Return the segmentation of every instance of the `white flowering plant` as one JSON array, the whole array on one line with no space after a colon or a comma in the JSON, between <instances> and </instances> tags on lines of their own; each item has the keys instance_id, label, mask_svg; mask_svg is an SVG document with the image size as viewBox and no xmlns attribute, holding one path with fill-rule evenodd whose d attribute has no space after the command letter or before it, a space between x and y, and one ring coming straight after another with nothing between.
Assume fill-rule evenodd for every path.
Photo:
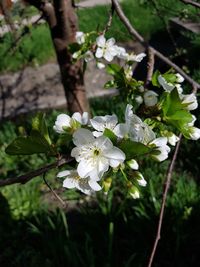
<instances>
[{"instance_id":1,"label":"white flowering plant","mask_svg":"<svg viewBox=\"0 0 200 267\"><path fill-rule=\"evenodd\" d=\"M6 153L15 155L24 154L44 153L49 156L60 158L60 145L64 146L64 154L70 154L73 164L66 169L58 172L57 177L63 178L63 186L68 189L75 188L86 194L90 195L101 190L108 192L118 172L121 176L125 189L132 198L140 198L140 188L146 186L147 182L140 170L143 157L161 162L167 159L171 149L170 146L174 146L179 139L178 135L181 133L188 139L196 140L200 138L200 129L194 126L196 118L191 113L198 105L196 95L192 94L183 94L182 84L184 80L181 75L171 70L163 74L156 70L152 77L151 91L146 87L144 82L135 80L132 68L134 62L140 62L146 55L142 53L138 55L127 52L124 48L117 45L114 38L106 40L105 36L96 32L87 33L77 32L76 37L77 42L70 47L74 61L83 58L85 68L89 60L96 60L97 65L101 70L107 64L107 72L114 78L105 84L105 88L114 87L118 89L124 101L128 102L124 113L124 120L120 122L116 114L107 114L90 118L87 112L80 113L76 112L71 117L66 114L58 115L52 129L57 133L58 140L55 144L51 141L43 114L39 114L33 119L31 133L27 136L17 137L6 149ZM111 63L115 57L122 59L121 64Z\"/></svg>"}]
</instances>

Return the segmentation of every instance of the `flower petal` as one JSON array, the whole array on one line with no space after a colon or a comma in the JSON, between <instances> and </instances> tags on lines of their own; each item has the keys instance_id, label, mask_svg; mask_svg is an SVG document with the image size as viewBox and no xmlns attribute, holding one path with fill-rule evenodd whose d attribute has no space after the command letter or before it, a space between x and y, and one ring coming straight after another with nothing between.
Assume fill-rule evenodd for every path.
<instances>
[{"instance_id":1,"label":"flower petal","mask_svg":"<svg viewBox=\"0 0 200 267\"><path fill-rule=\"evenodd\" d=\"M75 132L73 135L73 143L77 146L81 146L87 144L91 142L94 142L95 139L94 138L92 132L86 129L82 128L81 128L76 131Z\"/></svg>"},{"instance_id":2,"label":"flower petal","mask_svg":"<svg viewBox=\"0 0 200 267\"><path fill-rule=\"evenodd\" d=\"M66 178L63 182L63 187L70 188L68 189L75 188L76 188L78 183L76 179L70 178Z\"/></svg>"},{"instance_id":3,"label":"flower petal","mask_svg":"<svg viewBox=\"0 0 200 267\"><path fill-rule=\"evenodd\" d=\"M96 42L99 47L104 47L106 43L106 39L105 39L104 35L99 35L101 36L97 37Z\"/></svg>"}]
</instances>

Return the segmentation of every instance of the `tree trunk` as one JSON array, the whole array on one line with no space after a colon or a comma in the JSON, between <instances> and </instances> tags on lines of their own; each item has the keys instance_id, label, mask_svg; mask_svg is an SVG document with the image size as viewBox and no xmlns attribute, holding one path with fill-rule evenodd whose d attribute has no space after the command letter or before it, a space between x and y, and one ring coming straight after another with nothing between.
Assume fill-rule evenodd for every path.
<instances>
[{"instance_id":1,"label":"tree trunk","mask_svg":"<svg viewBox=\"0 0 200 267\"><path fill-rule=\"evenodd\" d=\"M54 0L52 4L42 0L41 1L35 0L26 0L29 4L33 5L41 11L42 11L48 23L50 30L61 74L61 77L64 88L66 99L67 100L68 110L72 113L77 111L81 113L85 111L89 111L89 106L84 85L84 80L82 68L82 62L78 60L76 64L72 64L72 58L70 53L67 47L70 44L75 42L75 35L78 28L78 20L73 7L71 0Z\"/></svg>"}]
</instances>

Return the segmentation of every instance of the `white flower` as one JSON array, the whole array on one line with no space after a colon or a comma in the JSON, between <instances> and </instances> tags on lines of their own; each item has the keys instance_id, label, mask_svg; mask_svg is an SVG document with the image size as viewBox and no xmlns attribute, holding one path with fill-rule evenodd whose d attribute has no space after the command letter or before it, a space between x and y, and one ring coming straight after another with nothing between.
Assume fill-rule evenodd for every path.
<instances>
[{"instance_id":1,"label":"white flower","mask_svg":"<svg viewBox=\"0 0 200 267\"><path fill-rule=\"evenodd\" d=\"M118 148L113 145L109 138L102 136L95 138L92 133L88 129L79 128L73 135L73 141L76 147L72 149L71 156L76 158L76 161L79 162L77 170L80 177L84 178L85 177L90 177L91 179L96 181L100 179L107 170L108 172L109 166L114 168L118 167L125 159L125 154Z\"/></svg>"},{"instance_id":2,"label":"white flower","mask_svg":"<svg viewBox=\"0 0 200 267\"><path fill-rule=\"evenodd\" d=\"M128 54L125 49L125 48L119 46L115 46L117 53L117 55L116 55L118 58L126 60L126 59L128 55Z\"/></svg>"},{"instance_id":3,"label":"white flower","mask_svg":"<svg viewBox=\"0 0 200 267\"><path fill-rule=\"evenodd\" d=\"M175 84L175 86L177 90L179 95L181 95L183 91L183 89L180 84Z\"/></svg>"},{"instance_id":4,"label":"white flower","mask_svg":"<svg viewBox=\"0 0 200 267\"><path fill-rule=\"evenodd\" d=\"M82 32L76 32L75 38L77 43L81 45L82 44L85 42L85 34Z\"/></svg>"},{"instance_id":5,"label":"white flower","mask_svg":"<svg viewBox=\"0 0 200 267\"><path fill-rule=\"evenodd\" d=\"M133 199L137 199L140 198L140 193L137 187L136 186L132 186L129 190L129 193Z\"/></svg>"},{"instance_id":6,"label":"white flower","mask_svg":"<svg viewBox=\"0 0 200 267\"><path fill-rule=\"evenodd\" d=\"M188 110L195 110L198 106L197 98L195 94L193 92L192 94L184 95L181 96L182 102L182 104L188 104L185 108Z\"/></svg>"},{"instance_id":7,"label":"white flower","mask_svg":"<svg viewBox=\"0 0 200 267\"><path fill-rule=\"evenodd\" d=\"M67 170L65 171L59 172L57 175L57 177L66 177L66 178L63 182L63 187L71 189L74 188L76 188L82 192L88 195L89 195L95 191L97 191L101 190L101 186L95 181L88 178L81 178L78 174L76 170Z\"/></svg>"},{"instance_id":8,"label":"white flower","mask_svg":"<svg viewBox=\"0 0 200 267\"><path fill-rule=\"evenodd\" d=\"M93 132L93 135L97 137L103 135L103 133L105 129L109 129L109 130L113 131L118 121L118 119L116 115L108 115L104 116L97 116L90 120L90 122L93 128L98 131Z\"/></svg>"},{"instance_id":9,"label":"white flower","mask_svg":"<svg viewBox=\"0 0 200 267\"><path fill-rule=\"evenodd\" d=\"M171 147L167 146L167 137L160 137L156 139L149 143L150 146L154 145L155 147L156 145L156 150L155 153L156 151L155 155L154 153L151 154L153 158L154 158L160 162L163 161L168 158L168 153L170 152L170 148ZM158 154L157 156L157 152L161 152Z\"/></svg>"},{"instance_id":10,"label":"white flower","mask_svg":"<svg viewBox=\"0 0 200 267\"><path fill-rule=\"evenodd\" d=\"M192 116L192 121L186 125L189 126L194 126L195 120L196 122L196 118L193 114Z\"/></svg>"},{"instance_id":11,"label":"white flower","mask_svg":"<svg viewBox=\"0 0 200 267\"><path fill-rule=\"evenodd\" d=\"M102 35L96 39L97 45L98 46L95 54L96 58L105 58L110 63L117 54L117 46L113 44L115 44L115 39L113 38L111 38L106 41L105 37Z\"/></svg>"},{"instance_id":12,"label":"white flower","mask_svg":"<svg viewBox=\"0 0 200 267\"><path fill-rule=\"evenodd\" d=\"M145 53L141 53L137 55L133 53L129 54L127 54L126 61L130 61L141 62L146 55Z\"/></svg>"},{"instance_id":13,"label":"white flower","mask_svg":"<svg viewBox=\"0 0 200 267\"><path fill-rule=\"evenodd\" d=\"M81 126L82 125L86 125L88 122L88 116L89 116L87 112L85 112L81 115L79 112L75 112L71 117L65 114L62 114L58 115L54 125L53 128L57 133L65 133L67 129L68 130L75 130Z\"/></svg>"},{"instance_id":14,"label":"white flower","mask_svg":"<svg viewBox=\"0 0 200 267\"><path fill-rule=\"evenodd\" d=\"M140 172L137 172L136 174L136 178L139 185L145 187L147 183L143 176Z\"/></svg>"},{"instance_id":15,"label":"white flower","mask_svg":"<svg viewBox=\"0 0 200 267\"><path fill-rule=\"evenodd\" d=\"M147 107L150 107L156 105L158 101L158 94L151 90L149 90L145 92L144 95L144 102Z\"/></svg>"},{"instance_id":16,"label":"white flower","mask_svg":"<svg viewBox=\"0 0 200 267\"><path fill-rule=\"evenodd\" d=\"M94 58L94 56L92 52L91 51L87 51L84 55L83 57L85 61L85 62L89 62L93 60Z\"/></svg>"},{"instance_id":17,"label":"white flower","mask_svg":"<svg viewBox=\"0 0 200 267\"><path fill-rule=\"evenodd\" d=\"M97 67L98 69L102 69L105 68L105 64L104 64L101 62L97 62Z\"/></svg>"},{"instance_id":18,"label":"white flower","mask_svg":"<svg viewBox=\"0 0 200 267\"><path fill-rule=\"evenodd\" d=\"M162 86L165 91L170 92L174 89L175 86L172 84L167 82L165 78L161 75L158 76L158 81L161 86Z\"/></svg>"},{"instance_id":19,"label":"white flower","mask_svg":"<svg viewBox=\"0 0 200 267\"><path fill-rule=\"evenodd\" d=\"M193 140L198 140L200 137L200 129L196 127L192 127L194 126L188 128L189 137Z\"/></svg>"},{"instance_id":20,"label":"white flower","mask_svg":"<svg viewBox=\"0 0 200 267\"><path fill-rule=\"evenodd\" d=\"M133 113L132 109L133 107L132 106L128 104L126 108L125 115L125 123L119 124L115 127L114 132L119 138L123 138L127 136L133 141L140 142L144 144L146 144L155 139L155 134L147 124L143 122L142 121L139 117L134 114Z\"/></svg>"},{"instance_id":21,"label":"white flower","mask_svg":"<svg viewBox=\"0 0 200 267\"><path fill-rule=\"evenodd\" d=\"M177 136L173 133L169 133L168 137L167 135L168 142L170 145L175 146L178 141L179 141L179 137Z\"/></svg>"},{"instance_id":22,"label":"white flower","mask_svg":"<svg viewBox=\"0 0 200 267\"><path fill-rule=\"evenodd\" d=\"M129 160L127 163L130 168L134 170L138 170L139 168L139 166L136 160L132 159L133 160Z\"/></svg>"},{"instance_id":23,"label":"white flower","mask_svg":"<svg viewBox=\"0 0 200 267\"><path fill-rule=\"evenodd\" d=\"M175 74L175 75L177 79L176 80L177 83L182 83L184 80L183 76L178 73Z\"/></svg>"},{"instance_id":24,"label":"white flower","mask_svg":"<svg viewBox=\"0 0 200 267\"><path fill-rule=\"evenodd\" d=\"M138 95L139 96L135 96L135 98L134 98L137 104L139 104L139 105L143 103L143 99L142 96Z\"/></svg>"}]
</instances>

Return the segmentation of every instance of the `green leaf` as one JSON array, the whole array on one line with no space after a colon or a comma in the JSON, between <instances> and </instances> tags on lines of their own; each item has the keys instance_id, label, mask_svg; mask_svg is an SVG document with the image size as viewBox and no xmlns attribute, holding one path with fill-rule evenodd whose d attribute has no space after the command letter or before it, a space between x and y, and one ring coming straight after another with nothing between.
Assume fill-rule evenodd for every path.
<instances>
[{"instance_id":1,"label":"green leaf","mask_svg":"<svg viewBox=\"0 0 200 267\"><path fill-rule=\"evenodd\" d=\"M177 89L175 88L169 93L164 92L164 99L163 103L162 108L164 115L164 116L168 116L173 115L176 111L181 110L183 110L184 106L181 102Z\"/></svg>"},{"instance_id":2,"label":"green leaf","mask_svg":"<svg viewBox=\"0 0 200 267\"><path fill-rule=\"evenodd\" d=\"M158 77L160 74L161 73L157 70L156 70L153 75L152 78L152 82L153 86L160 87L160 84L158 82Z\"/></svg>"},{"instance_id":3,"label":"green leaf","mask_svg":"<svg viewBox=\"0 0 200 267\"><path fill-rule=\"evenodd\" d=\"M121 68L122 67L116 64L108 64L106 68L107 73L114 76L120 72Z\"/></svg>"},{"instance_id":4,"label":"green leaf","mask_svg":"<svg viewBox=\"0 0 200 267\"><path fill-rule=\"evenodd\" d=\"M171 73L166 73L162 75L168 83L170 83L174 84L176 82L177 78L175 74Z\"/></svg>"},{"instance_id":5,"label":"green leaf","mask_svg":"<svg viewBox=\"0 0 200 267\"><path fill-rule=\"evenodd\" d=\"M31 133L31 135L26 137L18 137L7 147L5 151L7 154L14 155L28 155L38 153L45 153L50 155L54 155L57 153L56 152L50 145L44 137L38 131L34 130Z\"/></svg>"},{"instance_id":6,"label":"green leaf","mask_svg":"<svg viewBox=\"0 0 200 267\"><path fill-rule=\"evenodd\" d=\"M112 142L114 145L117 141L117 138L115 134L109 129L106 128L104 131L103 135L109 138Z\"/></svg>"},{"instance_id":7,"label":"green leaf","mask_svg":"<svg viewBox=\"0 0 200 267\"><path fill-rule=\"evenodd\" d=\"M152 148L150 148L147 146L141 143L132 141L130 140L123 140L119 147L126 155L126 160L132 159L138 156L144 155L151 152L152 150Z\"/></svg>"},{"instance_id":8,"label":"green leaf","mask_svg":"<svg viewBox=\"0 0 200 267\"><path fill-rule=\"evenodd\" d=\"M51 144L51 141L49 135L47 125L46 127L45 114L43 113L39 113L33 118L32 123L32 130L38 131L40 134L40 135L44 137L49 144Z\"/></svg>"},{"instance_id":9,"label":"green leaf","mask_svg":"<svg viewBox=\"0 0 200 267\"><path fill-rule=\"evenodd\" d=\"M73 44L69 44L68 48L71 54L75 53L76 51L80 50L81 46L77 43L71 43Z\"/></svg>"}]
</instances>

